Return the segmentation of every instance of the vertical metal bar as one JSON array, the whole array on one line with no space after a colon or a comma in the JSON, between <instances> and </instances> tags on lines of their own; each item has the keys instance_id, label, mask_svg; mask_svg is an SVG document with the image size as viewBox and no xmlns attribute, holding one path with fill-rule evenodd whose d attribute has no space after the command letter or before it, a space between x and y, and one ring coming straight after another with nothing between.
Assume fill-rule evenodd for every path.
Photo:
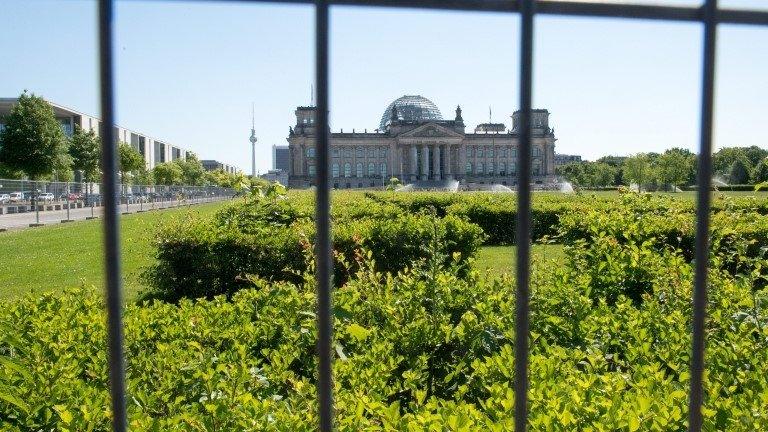
<instances>
[{"instance_id":1,"label":"vertical metal bar","mask_svg":"<svg viewBox=\"0 0 768 432\"><path fill-rule=\"evenodd\" d=\"M532 89L534 4L535 0L520 0L521 37L520 42L520 89L519 138L519 157L516 234L517 253L516 272L516 306L515 353L515 380L514 384L515 400L515 432L522 432L526 430L527 422L528 356L529 314L530 244L531 224L530 220L531 168L531 121Z\"/></svg>"},{"instance_id":2,"label":"vertical metal bar","mask_svg":"<svg viewBox=\"0 0 768 432\"><path fill-rule=\"evenodd\" d=\"M329 54L328 29L329 9L327 0L316 0L316 6L315 51L317 100L316 115L316 156L317 160L316 179L316 253L318 348L319 363L318 370L319 431L330 432L333 428L332 359L332 305L331 301L332 273L330 199L330 181L328 173L329 161L329 91L328 60Z\"/></svg>"},{"instance_id":3,"label":"vertical metal bar","mask_svg":"<svg viewBox=\"0 0 768 432\"><path fill-rule=\"evenodd\" d=\"M702 93L700 129L700 146L698 164L697 227L695 245L695 273L693 298L692 347L690 371L689 432L700 432L702 428L703 378L705 345L705 321L707 296L709 245L709 221L711 200L712 160L712 141L715 69L717 0L707 0L702 9L704 28Z\"/></svg>"},{"instance_id":4,"label":"vertical metal bar","mask_svg":"<svg viewBox=\"0 0 768 432\"><path fill-rule=\"evenodd\" d=\"M111 404L113 419L113 432L126 432L126 417L122 323L121 278L119 240L120 233L117 196L117 168L114 129L115 120L114 109L113 56L113 0L99 0L99 43L101 110L102 122L100 131L102 156L104 215L104 239L108 348L108 358Z\"/></svg>"}]
</instances>

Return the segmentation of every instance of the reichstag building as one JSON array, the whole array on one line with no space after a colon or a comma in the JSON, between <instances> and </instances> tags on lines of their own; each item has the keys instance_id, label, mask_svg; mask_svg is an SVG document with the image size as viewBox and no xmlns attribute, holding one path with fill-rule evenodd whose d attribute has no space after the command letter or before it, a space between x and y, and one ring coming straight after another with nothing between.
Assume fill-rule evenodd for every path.
<instances>
[{"instance_id":1,"label":"reichstag building","mask_svg":"<svg viewBox=\"0 0 768 432\"><path fill-rule=\"evenodd\" d=\"M518 141L519 111L512 114L512 128L508 129L504 123L486 123L478 125L473 132L466 132L460 106L456 108L454 120L445 120L436 105L424 97L407 95L394 100L384 111L377 129L370 131L332 132L330 137L332 186L340 189L382 187L392 177L397 177L405 184L413 184L422 188L440 188L449 183L458 183L465 189L483 188L479 185L504 185L515 187L518 163ZM296 125L290 128L288 140L290 157L289 174L289 188L306 188L314 185L316 169L315 148L315 107L297 107L296 112ZM554 147L556 138L548 123L549 111L533 110L532 161L532 176L535 183L544 185L554 183Z\"/></svg>"}]
</instances>

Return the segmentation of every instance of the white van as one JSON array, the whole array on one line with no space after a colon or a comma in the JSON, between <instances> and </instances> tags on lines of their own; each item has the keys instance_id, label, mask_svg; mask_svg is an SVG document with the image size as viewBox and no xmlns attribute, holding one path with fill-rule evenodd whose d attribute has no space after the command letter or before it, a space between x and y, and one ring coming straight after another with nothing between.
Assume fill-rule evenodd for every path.
<instances>
[{"instance_id":1,"label":"white van","mask_svg":"<svg viewBox=\"0 0 768 432\"><path fill-rule=\"evenodd\" d=\"M23 202L25 198L24 197L24 193L22 192L14 192L10 194L10 202L15 202L13 203L19 202Z\"/></svg>"}]
</instances>

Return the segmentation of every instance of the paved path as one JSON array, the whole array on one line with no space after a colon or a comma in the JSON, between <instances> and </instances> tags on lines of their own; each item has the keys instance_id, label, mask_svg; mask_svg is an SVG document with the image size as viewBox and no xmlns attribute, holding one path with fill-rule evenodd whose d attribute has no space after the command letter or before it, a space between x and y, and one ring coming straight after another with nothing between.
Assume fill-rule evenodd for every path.
<instances>
[{"instance_id":1,"label":"paved path","mask_svg":"<svg viewBox=\"0 0 768 432\"><path fill-rule=\"evenodd\" d=\"M120 212L134 213L141 210L161 209L177 207L194 204L227 200L232 199L229 197L219 197L215 198L207 198L189 199L185 201L179 201L175 200L151 203L120 204ZM20 213L0 215L0 230L13 229L29 228L31 224L36 223L36 216L35 212ZM67 219L67 209L62 210L46 211L39 211L39 223L44 224L62 223L61 221ZM103 211L103 207L94 207L93 210L90 207L86 208L71 208L69 218L72 220L84 220L89 216L101 217Z\"/></svg>"}]
</instances>

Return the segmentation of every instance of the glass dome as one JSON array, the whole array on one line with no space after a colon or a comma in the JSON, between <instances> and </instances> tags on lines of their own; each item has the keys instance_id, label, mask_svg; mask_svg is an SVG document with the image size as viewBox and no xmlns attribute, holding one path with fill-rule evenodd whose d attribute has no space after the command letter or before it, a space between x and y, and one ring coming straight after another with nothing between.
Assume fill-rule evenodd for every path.
<instances>
[{"instance_id":1,"label":"glass dome","mask_svg":"<svg viewBox=\"0 0 768 432\"><path fill-rule=\"evenodd\" d=\"M383 114L379 126L379 130L384 130L389 123L390 123L392 108L396 107L399 120L412 121L437 120L443 120L442 114L436 105L430 100L419 95L406 95L397 99L388 105Z\"/></svg>"}]
</instances>

